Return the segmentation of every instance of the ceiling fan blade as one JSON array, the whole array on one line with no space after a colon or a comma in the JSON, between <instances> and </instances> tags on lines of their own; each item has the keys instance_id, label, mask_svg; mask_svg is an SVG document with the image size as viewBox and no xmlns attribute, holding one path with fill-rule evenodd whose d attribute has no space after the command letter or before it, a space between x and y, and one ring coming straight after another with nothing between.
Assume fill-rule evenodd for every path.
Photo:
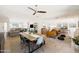
<instances>
[{"instance_id":1,"label":"ceiling fan blade","mask_svg":"<svg viewBox=\"0 0 79 59\"><path fill-rule=\"evenodd\" d=\"M36 11L39 13L46 13L46 11Z\"/></svg>"},{"instance_id":2,"label":"ceiling fan blade","mask_svg":"<svg viewBox=\"0 0 79 59\"><path fill-rule=\"evenodd\" d=\"M33 14L34 16L36 14L36 10Z\"/></svg>"},{"instance_id":3,"label":"ceiling fan blade","mask_svg":"<svg viewBox=\"0 0 79 59\"><path fill-rule=\"evenodd\" d=\"M32 14L35 15L37 13L46 13L46 11L38 11L30 7L27 8L35 12Z\"/></svg>"},{"instance_id":4,"label":"ceiling fan blade","mask_svg":"<svg viewBox=\"0 0 79 59\"><path fill-rule=\"evenodd\" d=\"M28 9L35 11L37 10L32 9L34 8L28 7Z\"/></svg>"}]
</instances>

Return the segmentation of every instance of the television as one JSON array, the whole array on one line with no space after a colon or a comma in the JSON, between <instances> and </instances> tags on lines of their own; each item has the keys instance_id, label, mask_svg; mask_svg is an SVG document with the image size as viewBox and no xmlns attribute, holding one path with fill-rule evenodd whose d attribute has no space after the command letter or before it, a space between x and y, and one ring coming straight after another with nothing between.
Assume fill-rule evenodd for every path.
<instances>
[{"instance_id":1,"label":"television","mask_svg":"<svg viewBox=\"0 0 79 59\"><path fill-rule=\"evenodd\" d=\"M30 26L30 28L33 28L34 27L32 23Z\"/></svg>"}]
</instances>

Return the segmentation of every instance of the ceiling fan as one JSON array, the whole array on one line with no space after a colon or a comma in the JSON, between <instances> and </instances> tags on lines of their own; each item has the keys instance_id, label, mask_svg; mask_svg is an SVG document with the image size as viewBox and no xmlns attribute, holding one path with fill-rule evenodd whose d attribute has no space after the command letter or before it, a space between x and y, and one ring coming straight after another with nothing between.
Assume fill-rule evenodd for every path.
<instances>
[{"instance_id":1,"label":"ceiling fan","mask_svg":"<svg viewBox=\"0 0 79 59\"><path fill-rule=\"evenodd\" d=\"M45 11L39 11L34 9L30 7L27 8L35 12L32 14L35 15L37 13L48 13Z\"/></svg>"}]
</instances>

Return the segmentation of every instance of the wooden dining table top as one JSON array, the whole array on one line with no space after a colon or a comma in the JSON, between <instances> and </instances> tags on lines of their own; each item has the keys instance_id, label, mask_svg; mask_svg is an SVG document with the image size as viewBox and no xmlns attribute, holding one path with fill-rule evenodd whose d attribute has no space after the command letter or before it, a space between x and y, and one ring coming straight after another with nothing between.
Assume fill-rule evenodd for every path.
<instances>
[{"instance_id":1,"label":"wooden dining table top","mask_svg":"<svg viewBox=\"0 0 79 59\"><path fill-rule=\"evenodd\" d=\"M31 41L33 41L38 40L36 39L42 36L43 37L41 34L32 34L34 33L29 34L28 32L22 32L19 34L23 36L24 37L25 37Z\"/></svg>"}]
</instances>

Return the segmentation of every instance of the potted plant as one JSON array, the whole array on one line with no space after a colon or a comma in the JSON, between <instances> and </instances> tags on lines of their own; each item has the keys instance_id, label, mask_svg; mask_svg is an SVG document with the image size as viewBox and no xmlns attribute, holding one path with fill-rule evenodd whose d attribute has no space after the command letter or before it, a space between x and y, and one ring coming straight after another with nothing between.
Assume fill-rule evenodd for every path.
<instances>
[{"instance_id":1,"label":"potted plant","mask_svg":"<svg viewBox=\"0 0 79 59\"><path fill-rule=\"evenodd\" d=\"M79 36L75 36L77 37L73 38L73 42L77 45L79 46Z\"/></svg>"},{"instance_id":2,"label":"potted plant","mask_svg":"<svg viewBox=\"0 0 79 59\"><path fill-rule=\"evenodd\" d=\"M73 38L74 46L75 50L78 50L79 52L79 36L77 36Z\"/></svg>"}]
</instances>

